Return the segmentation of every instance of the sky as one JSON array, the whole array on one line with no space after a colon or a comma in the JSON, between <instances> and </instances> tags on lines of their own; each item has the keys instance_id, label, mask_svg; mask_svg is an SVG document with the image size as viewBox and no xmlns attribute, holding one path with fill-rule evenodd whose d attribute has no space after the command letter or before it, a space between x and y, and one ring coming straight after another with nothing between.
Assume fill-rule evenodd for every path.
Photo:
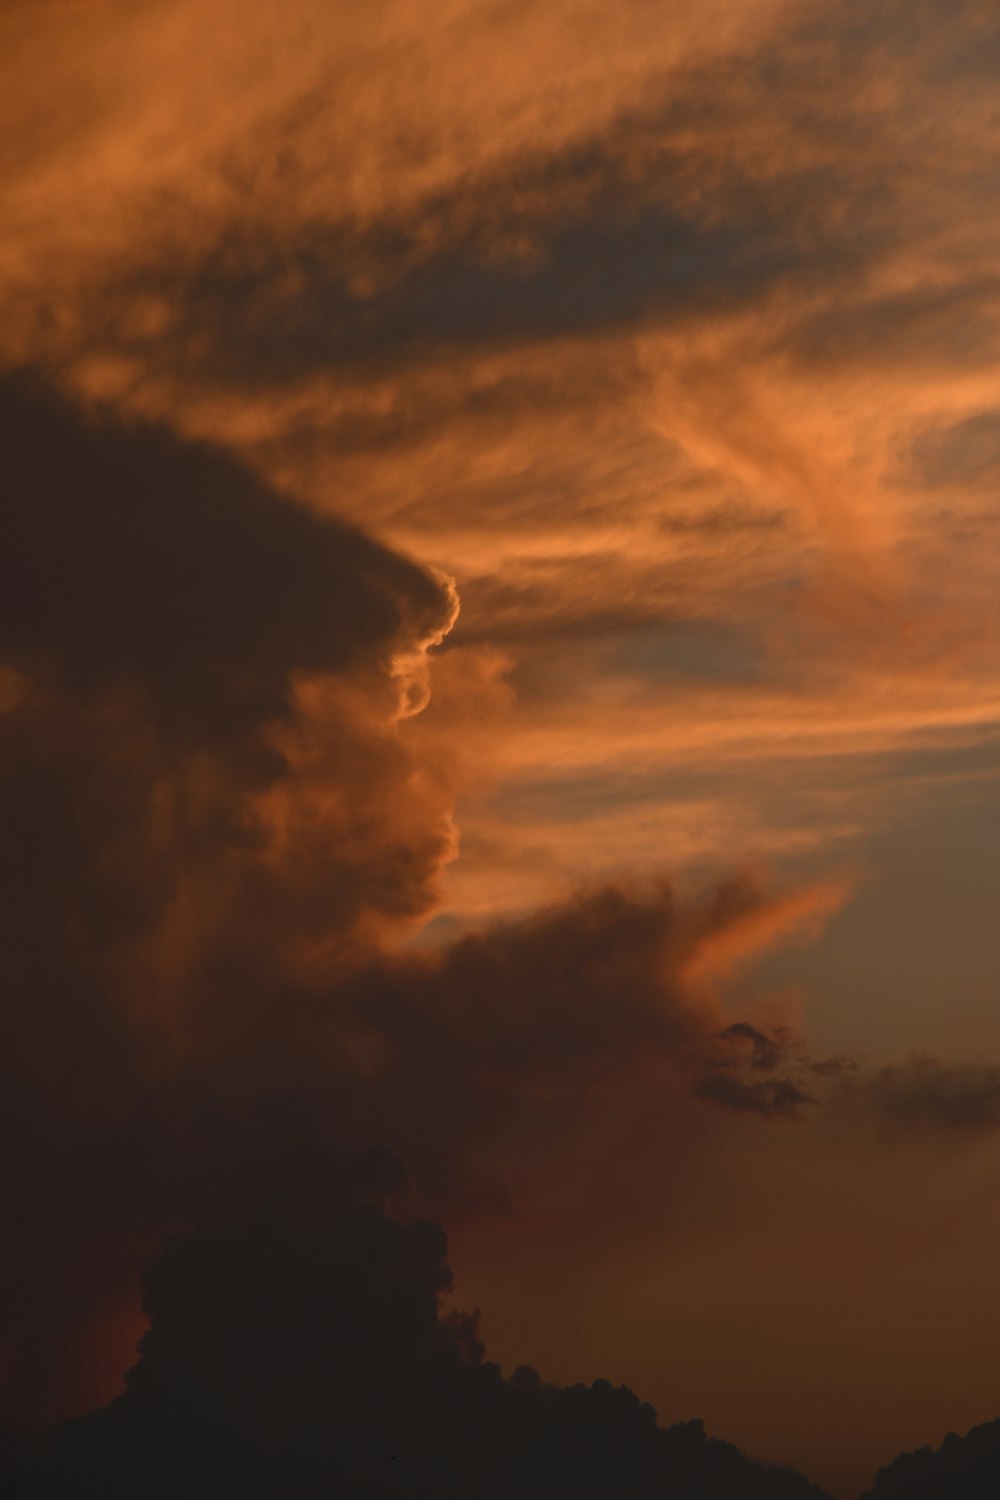
<instances>
[{"instance_id":1,"label":"sky","mask_svg":"<svg viewBox=\"0 0 1000 1500\"><path fill-rule=\"evenodd\" d=\"M0 918L5 938L3 1170L16 1227L2 1255L12 1309L0 1345L6 1420L44 1426L112 1398L146 1324L139 1273L215 1173L314 1139L401 1156L414 1206L446 1227L457 1307L476 1307L492 1358L566 1384L599 1377L630 1385L669 1423L694 1417L756 1459L798 1467L840 1500L853 1500L892 1455L999 1417L1000 1059L995 900L1000 874L1000 276L1000 13L984 0L373 0L5 0L0 18L0 453Z\"/></svg>"}]
</instances>

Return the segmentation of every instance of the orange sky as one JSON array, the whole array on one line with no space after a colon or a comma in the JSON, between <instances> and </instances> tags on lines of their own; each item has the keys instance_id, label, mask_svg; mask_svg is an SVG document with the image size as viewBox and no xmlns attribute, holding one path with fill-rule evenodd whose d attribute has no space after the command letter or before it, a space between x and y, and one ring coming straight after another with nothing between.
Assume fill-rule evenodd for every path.
<instances>
[{"instance_id":1,"label":"orange sky","mask_svg":"<svg viewBox=\"0 0 1000 1500\"><path fill-rule=\"evenodd\" d=\"M140 945L114 957L128 1008L181 1035L174 990L222 931L250 918L296 983L317 985L372 946L421 962L459 937L611 881L641 890L667 875L694 909L735 872L767 893L744 923L711 924L683 976L710 1015L794 1026L807 1059L855 1058L861 1083L823 1086L797 1125L715 1112L650 1066L600 1084L557 1129L510 1117L481 1152L520 1204L515 1219L454 1215L459 1302L479 1302L491 1350L566 1380L603 1373L632 1383L669 1418L694 1415L756 1456L793 1463L848 1498L894 1453L1000 1413L1000 1318L995 1309L1000 1038L994 910L1000 826L1000 617L997 96L1000 19L976 0L700 0L382 0L360 7L320 0L14 0L0 14L0 359L6 372L30 367L75 406L206 442L236 458L292 508L350 523L431 572L442 598L407 620L390 665L335 683L330 665L296 662L293 712L268 734L288 774L243 793L273 886L259 909L245 893L240 854L187 853L173 903ZM353 871L406 854L421 869L419 893L359 903L346 940L323 906L332 847ZM206 756L163 773L147 846L158 851L184 808L208 807L227 773ZM11 662L0 703L21 703L23 663ZM353 755L371 776L357 801L343 767Z\"/></svg>"}]
</instances>

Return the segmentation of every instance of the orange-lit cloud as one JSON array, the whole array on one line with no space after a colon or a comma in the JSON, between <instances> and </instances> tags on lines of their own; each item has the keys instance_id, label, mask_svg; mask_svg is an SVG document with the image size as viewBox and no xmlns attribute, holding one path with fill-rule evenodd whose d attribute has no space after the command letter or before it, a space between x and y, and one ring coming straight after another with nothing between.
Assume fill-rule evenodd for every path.
<instances>
[{"instance_id":1,"label":"orange-lit cloud","mask_svg":"<svg viewBox=\"0 0 1000 1500\"><path fill-rule=\"evenodd\" d=\"M20 1268L56 1241L61 1193L83 1266L100 1265L107 1244L69 1191L79 1165L42 1102L66 1098L81 1153L113 1154L136 1109L149 1132L215 1138L213 1108L255 1149L275 1130L401 1134L469 1244L468 1278L514 1321L545 1323L477 1234L516 1200L518 1255L538 1251L595 1303L606 1350L680 1400L685 1359L699 1400L781 1458L779 1416L790 1400L803 1454L839 1447L818 1416L851 1372L862 1427L877 1391L904 1386L883 1449L925 1440L932 1408L917 1388L945 1364L957 1425L992 1415L982 1351L959 1372L949 1329L977 1329L997 1226L985 1208L968 1289L950 1288L920 1345L906 1308L961 1257L941 1227L989 1178L996 1086L992 930L1000 766L1000 281L996 278L996 61L1000 27L988 5L910 0L393 0L360 10L324 0L14 3L0 17L0 392L10 576L0 603L7 966L16 1006L9 1069L19 1131L39 1134L55 1187L34 1231L15 1247ZM685 1353L674 1361L617 1329L601 1256L656 1295ZM184 1193L174 1180L156 1184L94 1304L119 1318L118 1286ZM754 1350L786 1291L795 1314L757 1368ZM803 1393L798 1327L815 1319L813 1396ZM752 1035L795 1027L770 1074ZM570 1313L553 1311L550 1353L573 1348ZM830 1053L865 1059L851 1075L813 1071ZM797 1131L755 1129L754 1112L800 1120ZM815 1307L825 1276L842 1288L829 1318ZM953 1022L972 1005L983 1057ZM567 1271L562 1251L579 1229L590 1248ZM45 1372L19 1366L27 1407ZM899 1064L932 1043L940 1062Z\"/></svg>"}]
</instances>

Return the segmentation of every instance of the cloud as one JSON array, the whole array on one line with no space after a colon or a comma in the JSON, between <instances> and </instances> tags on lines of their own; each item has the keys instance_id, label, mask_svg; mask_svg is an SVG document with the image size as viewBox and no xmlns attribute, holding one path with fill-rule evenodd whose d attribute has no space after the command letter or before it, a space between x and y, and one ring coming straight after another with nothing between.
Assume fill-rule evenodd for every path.
<instances>
[{"instance_id":1,"label":"cloud","mask_svg":"<svg viewBox=\"0 0 1000 1500\"><path fill-rule=\"evenodd\" d=\"M453 849L449 789L422 768L400 735L423 652L454 618L454 598L438 578L345 525L312 516L271 491L229 459L154 430L83 415L26 376L2 383L0 433L5 454L0 650L12 689L0 720L0 880L5 977L2 1013L6 1167L12 1227L4 1246L4 1274L37 1321L8 1321L3 1376L12 1400L30 1410L62 1361L58 1339L127 1286L138 1243L163 1226L153 1164L127 1142L128 1120L190 1047L188 1020L213 969L226 969L236 938L244 965L267 965L272 981L344 965L429 910L438 869Z\"/></svg>"},{"instance_id":2,"label":"cloud","mask_svg":"<svg viewBox=\"0 0 1000 1500\"><path fill-rule=\"evenodd\" d=\"M695 1096L731 1107L741 1088L758 1114L791 1119L805 1097L779 1073L800 1067L791 1037L771 1036L748 1057L727 1031L724 1005L702 976L701 955L756 917L778 910L782 902L748 880L735 880L710 891L701 902L683 898L665 881L642 888L605 886L465 936L436 951L389 957L366 968L331 998L326 1024L336 1052L365 1059L364 1076L350 1085L351 1113L375 1139L406 1140L408 1158L422 1184L456 1173L474 1183L478 1174L516 1180L530 1170L531 1141L545 1151L568 1139L583 1114L623 1087L634 1089L637 1119L650 1095L661 1114L670 1100ZM746 1071L780 1076L741 1081ZM778 921L769 941L784 929ZM658 1134L649 1121L643 1133Z\"/></svg>"},{"instance_id":3,"label":"cloud","mask_svg":"<svg viewBox=\"0 0 1000 1500\"><path fill-rule=\"evenodd\" d=\"M299 508L222 455L154 428L81 412L23 375L0 390L0 430L7 458L0 641L10 687L0 725L6 999L3 1008L4 1165L11 1227L3 1248L4 1283L18 1292L4 1329L2 1370L8 1416L34 1423L85 1405L110 1382L87 1352L130 1336L136 1270L167 1227L186 1218L214 1175L301 1140L404 1145L422 1194L454 1212L513 1211L524 1162L570 1138L575 1120L629 1079L649 1078L662 1099L687 1099L701 1075L722 1066L735 1081L745 1063L719 1035L728 1019L700 964L713 945L749 954L816 916L816 901L772 896L749 880L730 882L701 899L681 898L667 882L598 887L436 949L386 950L432 910L437 874L454 849L449 776L409 730L428 648L453 622L455 599L441 579L348 526ZM755 1076L752 1088L774 1095L766 1113L784 1113L782 1090Z\"/></svg>"},{"instance_id":4,"label":"cloud","mask_svg":"<svg viewBox=\"0 0 1000 1500\"><path fill-rule=\"evenodd\" d=\"M989 490L995 485L1000 457L1000 412L989 410L966 415L958 422L929 423L912 441L909 471L918 483L932 489L966 487L976 491Z\"/></svg>"},{"instance_id":5,"label":"cloud","mask_svg":"<svg viewBox=\"0 0 1000 1500\"><path fill-rule=\"evenodd\" d=\"M683 56L693 33L679 12L652 38L640 3L627 5L613 26L601 4L588 3L579 33L565 24L557 7L537 16L519 6L485 24L477 6L454 4L445 26L429 24L425 8L390 4L374 49L367 17L332 16L314 0L298 0L281 23L267 10L248 21L228 3L195 63L186 49L199 11L187 0L140 7L112 5L105 17L60 18L65 49L54 45L51 15L26 10L10 27L9 46L25 70L47 61L61 106L46 115L30 83L12 90L6 108L21 127L20 147L4 165L15 235L10 260L38 291L30 252L43 256L47 281L103 275L110 263L187 261L246 228L263 238L277 226L275 203L285 204L284 224L296 241L317 242L309 226L327 230L318 247L354 251L350 271L361 285L377 280L393 250L415 239L410 258L477 230L497 246L524 238L488 200L518 160L578 153L580 136L593 141L646 92L636 64L659 78ZM744 6L713 0L711 50L723 47L774 9L771 1ZM78 195L90 199L90 230L57 247L46 234L45 205L69 221ZM540 98L535 66L546 59L560 68L561 87ZM178 191L196 199L198 213L179 220L169 209ZM192 114L190 101L210 91L220 106L207 117ZM549 184L535 171L518 196L538 200ZM235 268L251 281L255 260L239 265ZM66 158L75 161L76 179L66 181ZM134 131L128 146L120 138L126 120Z\"/></svg>"},{"instance_id":6,"label":"cloud","mask_svg":"<svg viewBox=\"0 0 1000 1500\"><path fill-rule=\"evenodd\" d=\"M546 161L521 163L471 187L463 181L397 217L390 213L358 232L326 221L300 226L294 243L262 247L257 225L245 237L236 230L192 264L141 272L114 293L128 308L152 300L171 309L168 332L154 326L122 341L112 328L93 331L124 359L159 360L172 349L176 369L189 367L185 351L196 351L196 379L234 384L293 384L312 375L353 371L369 380L382 371L422 365L443 353L514 346L707 320L763 298L791 273L804 276L839 253L791 233L787 210L798 199L811 204L824 201L789 181L774 204L742 182L713 179L695 189L693 155L675 156L670 139L647 148L643 174L627 159L645 130L655 139L657 123L627 120L619 143L613 134L589 148L579 143Z\"/></svg>"},{"instance_id":7,"label":"cloud","mask_svg":"<svg viewBox=\"0 0 1000 1500\"><path fill-rule=\"evenodd\" d=\"M726 1072L708 1074L697 1082L695 1091L698 1097L720 1104L736 1113L748 1113L771 1119L799 1119L803 1106L815 1103L815 1099L804 1093L792 1080L782 1079L750 1082Z\"/></svg>"},{"instance_id":8,"label":"cloud","mask_svg":"<svg viewBox=\"0 0 1000 1500\"><path fill-rule=\"evenodd\" d=\"M0 745L3 925L5 1153L11 1189L5 1375L24 1415L83 1406L135 1336L134 1276L163 1229L183 1220L214 1174L301 1139L402 1142L427 1203L452 1221L515 1212L579 1181L577 1226L629 1193L684 1216L723 1157L739 1164L703 1215L718 1227L746 1179L838 1130L961 1139L994 1128L993 1072L907 1065L886 1071L811 1058L783 1008L725 1000L734 975L770 947L813 932L844 896L812 873L927 794L921 747L962 755L996 719L996 546L985 497L995 454L995 16L981 3L806 4L713 0L651 18L646 0L427 5L387 0L373 13L300 0L277 6L189 0L5 6L1 22L2 362L29 361L110 410L86 415L21 379L3 387L0 435L15 475L0 558ZM730 867L778 861L778 878L680 895L721 859ZM770 1222L756 1201L727 1252L764 1284L772 1268L741 1251ZM428 558L457 579L464 615L436 661L427 652L455 617L450 587L401 552ZM412 952L386 952L432 912L444 881L449 906ZM850 1050L850 1005L838 1006L830 1048ZM707 1362L729 1379L732 1326ZM709 1320L732 1263L702 1303ZM676 887L647 878L669 862Z\"/></svg>"},{"instance_id":9,"label":"cloud","mask_svg":"<svg viewBox=\"0 0 1000 1500\"><path fill-rule=\"evenodd\" d=\"M954 1432L949 1433L936 1451L927 1446L912 1452L903 1453L878 1472L873 1486L861 1500L948 1500L984 1500L996 1491L1000 1478L1000 1420L975 1426L961 1438Z\"/></svg>"},{"instance_id":10,"label":"cloud","mask_svg":"<svg viewBox=\"0 0 1000 1500\"><path fill-rule=\"evenodd\" d=\"M230 1171L305 1142L405 1149L420 1200L457 1220L516 1215L587 1129L614 1111L635 1160L683 1154L692 1173L716 1126L793 1121L814 1112L818 1075L784 1021L729 1012L716 985L742 963L830 916L847 892L830 882L774 893L748 877L721 882L696 898L663 881L603 883L441 945L388 951L388 941L431 911L437 871L452 851L449 779L409 728L427 648L453 621L454 597L438 577L350 528L299 507L215 452L154 429L82 413L21 377L7 386L2 424L11 458L2 621L8 688L0 729L8 1001L4 1009L5 1176L12 1227L4 1242L4 1283L18 1291L4 1329L3 1368L8 1419L41 1423L109 1394L135 1332L135 1277L164 1233L189 1221Z\"/></svg>"},{"instance_id":11,"label":"cloud","mask_svg":"<svg viewBox=\"0 0 1000 1500\"><path fill-rule=\"evenodd\" d=\"M340 522L321 522L275 495L221 454L177 443L167 432L81 417L25 379L5 381L0 406L9 502L4 515L2 633L8 665L53 684L68 697L131 690L159 735L172 744L243 743L264 726L290 713L294 674L335 673L369 664L378 670L399 639L419 642L444 630L452 608L439 583L424 569L397 556Z\"/></svg>"},{"instance_id":12,"label":"cloud","mask_svg":"<svg viewBox=\"0 0 1000 1500\"><path fill-rule=\"evenodd\" d=\"M995 1130L1000 1123L1000 1069L990 1063L972 1064L950 1063L929 1056L916 1056L901 1064L846 1077L845 1094L847 1105L867 1112L889 1130L902 1133L927 1131L947 1135L976 1135Z\"/></svg>"},{"instance_id":13,"label":"cloud","mask_svg":"<svg viewBox=\"0 0 1000 1500\"><path fill-rule=\"evenodd\" d=\"M531 1368L520 1367L507 1379L485 1356L474 1318L457 1312L442 1316L441 1297L453 1284L444 1233L435 1223L392 1216L385 1200L398 1197L404 1185L392 1159L376 1152L357 1162L317 1149L282 1155L219 1186L211 1209L194 1228L165 1242L144 1273L143 1302L150 1323L124 1393L112 1405L38 1439L11 1443L0 1464L17 1492L43 1495L96 1486L106 1496L230 1493L306 1495L331 1485L359 1497L417 1494L540 1497L559 1492L618 1497L659 1491L724 1500L821 1500L821 1492L792 1471L754 1463L730 1445L708 1437L698 1420L660 1428L654 1411L627 1388L602 1380L566 1388L545 1384Z\"/></svg>"},{"instance_id":14,"label":"cloud","mask_svg":"<svg viewBox=\"0 0 1000 1500\"><path fill-rule=\"evenodd\" d=\"M839 726L858 725L875 754L892 755L903 732L920 734L948 692L965 714L980 712L995 676L965 653L971 633L994 633L987 547L966 548L957 525L928 522L919 497L885 485L885 461L931 406L990 405L989 379L970 351L992 320L988 89L980 59L991 56L996 27L978 6L898 5L874 22L861 8L714 4L697 37L676 8L651 38L643 4L620 5L614 26L600 3L568 24L561 3L489 13L456 3L445 25L428 26L421 6L390 5L378 28L303 0L280 23L266 6L249 22L225 5L209 40L188 0L69 19L62 47L27 9L12 32L19 58L5 186L13 300L4 326L11 358L29 352L84 390L226 445L312 507L348 514L453 573L468 604L452 644L511 650L517 693L489 755L494 786L575 756L637 776L699 722L715 746L745 727L742 782L716 767L712 818L664 788L650 795L647 844L627 852L650 868L666 827L703 859L719 827L739 835L738 859L851 838L886 812ZM464 817L469 855L450 890L463 918L517 856L518 838L481 816L484 801ZM828 750L844 770L836 809L806 765L830 702L837 700ZM576 863L571 820L551 815L545 834L559 876ZM778 827L766 772L779 757L782 785L801 790L791 828ZM610 828L590 858L616 873L623 836ZM650 718L644 745L623 746L616 725ZM663 693L661 665L673 661L678 676ZM973 552L983 561L971 609ZM637 712L609 716L609 697Z\"/></svg>"},{"instance_id":15,"label":"cloud","mask_svg":"<svg viewBox=\"0 0 1000 1500\"><path fill-rule=\"evenodd\" d=\"M363 21L333 20L312 0L297 4L289 27L310 44L295 50L266 11L238 33L224 21L198 61L199 86L220 100L210 122L183 113L186 93L197 85L184 44L197 11L178 0L127 14L114 6L118 32L97 24L77 39L85 64L66 80L61 117L45 129L30 89L17 89L9 107L20 125L24 159L8 165L13 281L22 292L6 336L82 365L130 365L138 379L172 365L174 379L270 389L346 364L357 380L388 364L426 363L432 349L518 344L661 326L680 331L753 312L780 343L822 352L838 334L880 352L893 340L876 337L894 300L934 293L923 265L915 290L888 287L911 219L940 233L951 186L942 180L931 203L912 161L936 127L946 147L968 146L976 93L941 64L956 26L938 7L903 5L877 27L850 5L781 8L779 32L767 28L777 7L717 5L718 32L692 52L687 24L674 13L653 46L639 5L628 5L617 29L592 5L588 35L608 44L601 66L556 23L557 5L536 20L520 8L485 25L471 8L457 6L445 31L426 29L394 5L374 48ZM950 105L957 124L915 116L898 78L908 69ZM559 94L541 101L523 64L531 46L561 66ZM971 56L987 53L996 31L968 6L961 17ZM45 45L44 27L21 26L15 38L29 68ZM468 81L491 53L507 62L488 69L490 107ZM91 195L88 233L69 232L76 193ZM65 241L52 244L45 206L67 221ZM130 104L135 149L123 149L119 131ZM181 219L172 210L180 194L195 210ZM152 148L172 130L173 152ZM50 47L49 68L70 72ZM56 314L52 287L65 290Z\"/></svg>"}]
</instances>

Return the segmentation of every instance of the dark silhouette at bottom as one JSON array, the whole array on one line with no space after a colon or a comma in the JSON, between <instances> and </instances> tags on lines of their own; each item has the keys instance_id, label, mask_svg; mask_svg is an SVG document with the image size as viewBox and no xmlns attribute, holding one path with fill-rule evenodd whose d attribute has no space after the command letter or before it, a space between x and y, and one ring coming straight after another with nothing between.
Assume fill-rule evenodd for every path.
<instances>
[{"instance_id":1,"label":"dark silhouette at bottom","mask_svg":"<svg viewBox=\"0 0 1000 1500\"><path fill-rule=\"evenodd\" d=\"M166 1241L146 1272L142 1293L150 1325L124 1394L109 1406L40 1436L8 1438L0 1463L0 1490L7 1497L98 1497L113 1500L227 1500L231 1497L366 1500L402 1495L448 1500L642 1500L823 1500L822 1492L791 1471L755 1463L730 1445L708 1437L698 1420L661 1428L651 1407L607 1381L558 1389L523 1367L507 1378L484 1355L473 1317L440 1313L440 1297L452 1286L443 1230L428 1221L404 1222L388 1214L384 1204L401 1185L397 1166L379 1155L354 1164L325 1150L289 1155L232 1181L194 1230Z\"/></svg>"},{"instance_id":2,"label":"dark silhouette at bottom","mask_svg":"<svg viewBox=\"0 0 1000 1500\"><path fill-rule=\"evenodd\" d=\"M936 1451L928 1447L900 1455L878 1473L873 1487L861 1500L996 1500L1000 1493L1000 1419L974 1427L964 1438L950 1432Z\"/></svg>"}]
</instances>

